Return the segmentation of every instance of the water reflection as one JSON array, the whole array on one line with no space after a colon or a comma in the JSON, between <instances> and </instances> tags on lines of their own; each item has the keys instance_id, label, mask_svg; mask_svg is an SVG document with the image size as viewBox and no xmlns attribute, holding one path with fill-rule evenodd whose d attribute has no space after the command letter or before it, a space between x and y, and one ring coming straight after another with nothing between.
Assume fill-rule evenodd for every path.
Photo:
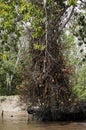
<instances>
[{"instance_id":1,"label":"water reflection","mask_svg":"<svg viewBox=\"0 0 86 130\"><path fill-rule=\"evenodd\" d=\"M24 116L20 117L22 116L16 116L10 117L12 116L8 117L0 118L0 130L86 130L86 123L79 123L81 122L77 123L48 123L50 122L46 123L40 123L42 122L38 123L40 122L30 121L28 124L27 120L27 116L22 115Z\"/></svg>"}]
</instances>

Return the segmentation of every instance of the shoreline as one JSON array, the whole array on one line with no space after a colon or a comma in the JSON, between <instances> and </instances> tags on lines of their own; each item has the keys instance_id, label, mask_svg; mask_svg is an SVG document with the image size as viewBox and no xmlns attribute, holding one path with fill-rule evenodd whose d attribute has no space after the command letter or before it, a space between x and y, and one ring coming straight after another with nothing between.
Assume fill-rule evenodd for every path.
<instances>
[{"instance_id":1,"label":"shoreline","mask_svg":"<svg viewBox=\"0 0 86 130\"><path fill-rule=\"evenodd\" d=\"M12 116L10 117L14 116L18 116L16 115L20 116L20 115L24 116L28 116L26 109L27 108L26 104L22 103L20 100L20 99L19 95L14 95L16 96L0 96L0 115L3 119L4 116Z\"/></svg>"},{"instance_id":2,"label":"shoreline","mask_svg":"<svg viewBox=\"0 0 86 130\"><path fill-rule=\"evenodd\" d=\"M15 95L17 96L0 96L0 117L3 118L18 117L18 118L21 117L23 118L24 117L28 118L28 120L32 120L33 115L36 115L33 117L38 117L36 118L43 121L86 121L86 102L82 102L75 105L77 106L72 106L71 110L69 111L71 112L66 111L68 112L62 111L57 111L57 114L54 115L56 115L55 120L53 120L52 114L50 109L46 109L45 111L41 111L39 110L35 113L34 114L35 108L34 106L33 112L32 114L28 114L29 112L27 114L27 105L25 103L21 102L19 95ZM43 117L40 117L43 115L40 113L44 113Z\"/></svg>"}]
</instances>

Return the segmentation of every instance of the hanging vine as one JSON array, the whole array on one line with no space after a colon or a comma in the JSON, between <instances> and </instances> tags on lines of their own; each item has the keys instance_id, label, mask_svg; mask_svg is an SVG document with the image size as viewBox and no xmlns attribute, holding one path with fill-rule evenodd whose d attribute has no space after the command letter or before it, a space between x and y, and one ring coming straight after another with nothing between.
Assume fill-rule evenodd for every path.
<instances>
[{"instance_id":1,"label":"hanging vine","mask_svg":"<svg viewBox=\"0 0 86 130\"><path fill-rule=\"evenodd\" d=\"M70 104L73 100L72 89L72 85L70 81L70 78L73 72L73 68L69 65L64 56L65 46L62 42L61 38L61 34L64 28L69 21L74 11L75 5L70 6L65 4L64 2L58 1L49 0L39 1L37 0L35 1L32 0L30 1L33 6L34 7L30 13L31 13L31 29L28 30L30 42L29 45L29 50L30 58L28 67L25 66L23 75L25 76L22 84L20 88L20 91L24 97L25 98L26 97L27 102L31 102L34 105L41 105L41 107L50 108L53 114L54 113L55 113L57 109L59 109L63 108L66 104ZM68 12L68 8L70 8L70 16ZM63 18L67 19L62 22Z\"/></svg>"}]
</instances>

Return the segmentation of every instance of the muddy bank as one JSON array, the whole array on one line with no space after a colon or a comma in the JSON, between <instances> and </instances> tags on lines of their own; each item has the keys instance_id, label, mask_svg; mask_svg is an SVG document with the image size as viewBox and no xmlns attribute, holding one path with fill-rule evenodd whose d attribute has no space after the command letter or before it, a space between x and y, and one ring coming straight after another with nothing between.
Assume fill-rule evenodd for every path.
<instances>
[{"instance_id":1,"label":"muddy bank","mask_svg":"<svg viewBox=\"0 0 86 130\"><path fill-rule=\"evenodd\" d=\"M63 107L59 109L58 108L55 110L54 111L50 108L42 108L37 106L37 107L32 106L32 108L30 107L27 112L27 108L26 104L25 104L20 101L20 97L18 96L0 96L0 116L3 117L9 118L11 117L15 117L19 116L24 117L26 116L27 118L32 120L32 118L42 121L86 121L86 102L81 102L77 104L74 106L68 106L68 105Z\"/></svg>"},{"instance_id":2,"label":"muddy bank","mask_svg":"<svg viewBox=\"0 0 86 130\"><path fill-rule=\"evenodd\" d=\"M86 121L86 102L80 102L75 105L69 105L71 106L66 105L68 106L64 105L63 107L57 108L53 110L53 109L49 107L45 108L46 107L41 108L43 107L34 106L28 107L27 112L28 110L28 114L30 114L34 115L35 118L42 121L75 121L73 122L78 121Z\"/></svg>"},{"instance_id":3,"label":"muddy bank","mask_svg":"<svg viewBox=\"0 0 86 130\"><path fill-rule=\"evenodd\" d=\"M26 107L27 109L26 105L27 104L25 104L20 101L20 97L18 96L0 96L0 116L4 117L2 116L8 117L6 116L11 117L13 117L19 115L17 116L22 115L26 115L27 117Z\"/></svg>"}]
</instances>

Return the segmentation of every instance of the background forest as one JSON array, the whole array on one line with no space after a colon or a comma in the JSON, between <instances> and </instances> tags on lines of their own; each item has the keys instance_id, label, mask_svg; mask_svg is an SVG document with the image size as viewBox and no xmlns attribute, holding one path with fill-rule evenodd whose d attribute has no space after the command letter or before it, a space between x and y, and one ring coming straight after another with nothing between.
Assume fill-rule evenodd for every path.
<instances>
[{"instance_id":1,"label":"background forest","mask_svg":"<svg viewBox=\"0 0 86 130\"><path fill-rule=\"evenodd\" d=\"M0 0L0 95L14 95L22 93L28 96L28 91L36 91L36 95L39 99L40 94L37 95L38 88L42 88L42 89L38 91L42 92L44 83L47 88L47 82L48 82L53 81L50 83L54 86L58 82L66 82L65 85L71 86L73 94L78 96L78 99L86 100L86 2L83 0L39 0ZM61 70L62 76L63 76L63 72L66 77L65 81L61 79L61 81L56 77L55 79L55 75L58 69ZM48 74L52 77L42 80L40 75L43 70L42 77L46 70L45 65L49 70ZM50 68L52 67L53 61L56 62L56 57L58 57L59 64L57 69L56 67L55 74L53 68L51 71ZM38 84L36 88L32 88L28 89L28 84L33 85ZM33 71L34 82L33 84L31 77ZM41 97L40 100L44 100L44 97ZM54 42L56 39L57 43L55 45ZM47 49L49 55L47 57ZM59 51L55 50L59 48ZM34 83L36 79L37 83ZM55 46L52 45L52 41L53 43ZM46 56L44 59L44 54ZM47 62L49 64L46 64L46 60ZM37 56L39 56L37 60ZM63 100L61 96L61 100ZM44 66L41 65L44 64ZM40 70L39 67L37 67L40 66ZM47 92L48 94L48 89Z\"/></svg>"}]
</instances>

